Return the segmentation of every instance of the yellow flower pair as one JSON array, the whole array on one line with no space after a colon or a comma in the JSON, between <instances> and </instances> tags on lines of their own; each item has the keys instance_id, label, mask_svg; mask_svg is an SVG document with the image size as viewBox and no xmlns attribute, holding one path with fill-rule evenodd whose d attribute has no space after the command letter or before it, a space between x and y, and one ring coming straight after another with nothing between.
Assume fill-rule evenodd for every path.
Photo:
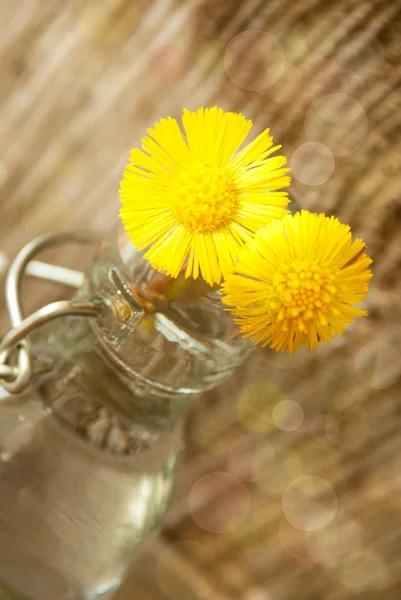
<instances>
[{"instance_id":1,"label":"yellow flower pair","mask_svg":"<svg viewBox=\"0 0 401 600\"><path fill-rule=\"evenodd\" d=\"M341 333L354 317L367 313L352 306L365 298L371 273L367 268L372 261L363 253L364 245L361 240L352 241L350 228L335 219L302 211L293 217L287 212L288 196L284 189L290 184L285 157L271 155L282 146L274 146L268 129L238 152L253 124L241 114L227 113L215 107L182 114L183 132L174 118L161 119L142 141L142 150L132 149L120 191L122 206L120 215L131 241L140 249L148 248L145 256L155 268L175 277L181 273L196 278L200 275L211 285L223 281L223 302L230 306L243 333L256 341L271 345L275 349L293 352L305 341L312 349L320 340L328 342L335 333Z\"/></svg>"}]
</instances>

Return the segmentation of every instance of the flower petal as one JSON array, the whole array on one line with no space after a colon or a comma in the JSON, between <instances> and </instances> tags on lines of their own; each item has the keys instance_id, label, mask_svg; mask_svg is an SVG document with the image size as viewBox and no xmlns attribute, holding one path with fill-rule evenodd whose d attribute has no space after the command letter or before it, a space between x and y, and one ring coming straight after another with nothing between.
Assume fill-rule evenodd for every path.
<instances>
[{"instance_id":1,"label":"flower petal","mask_svg":"<svg viewBox=\"0 0 401 600\"><path fill-rule=\"evenodd\" d=\"M229 112L226 113L221 109L214 107L209 109L200 108L197 112L184 111L182 119L188 143L191 158L196 161L206 161L214 165L221 167L225 167L233 155L244 141L252 126L252 121L248 120L242 115Z\"/></svg>"}]
</instances>

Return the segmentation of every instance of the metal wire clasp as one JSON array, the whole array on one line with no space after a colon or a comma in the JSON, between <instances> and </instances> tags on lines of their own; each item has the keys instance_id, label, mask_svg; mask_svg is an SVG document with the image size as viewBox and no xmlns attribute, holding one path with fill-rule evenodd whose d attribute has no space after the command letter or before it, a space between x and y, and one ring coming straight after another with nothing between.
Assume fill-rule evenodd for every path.
<instances>
[{"instance_id":1,"label":"metal wire clasp","mask_svg":"<svg viewBox=\"0 0 401 600\"><path fill-rule=\"evenodd\" d=\"M45 235L36 238L23 247L11 265L6 280L6 300L9 317L12 328L3 339L0 345L0 383L9 393L19 393L29 384L32 373L30 347L26 337L29 333L38 327L59 316L70 315L93 317L98 315L100 308L91 302L61 301L51 303L24 318L20 299L20 292L22 277L26 273L32 276L50 280L69 285L78 288L83 280L83 273L31 260L37 253L50 247L63 243L73 242L83 244L99 243L103 238L99 233L91 231L72 231Z\"/></svg>"}]
</instances>

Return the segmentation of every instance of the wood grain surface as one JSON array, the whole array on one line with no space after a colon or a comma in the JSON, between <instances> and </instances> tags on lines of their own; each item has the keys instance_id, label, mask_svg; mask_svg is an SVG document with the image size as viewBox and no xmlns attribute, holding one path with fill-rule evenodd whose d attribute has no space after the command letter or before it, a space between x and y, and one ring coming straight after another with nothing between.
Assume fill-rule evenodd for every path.
<instances>
[{"instance_id":1,"label":"wood grain surface","mask_svg":"<svg viewBox=\"0 0 401 600\"><path fill-rule=\"evenodd\" d=\"M336 215L365 239L374 262L374 278L366 305L371 316L360 320L331 345L290 357L258 349L227 384L209 393L193 406L187 422L187 447L176 498L160 536L148 542L116 599L227 600L398 600L401 596L401 325L401 173L401 0L134 0L3 0L0 4L0 252L0 272L22 245L39 233L87 226L108 231L117 220L119 180L130 148L137 145L146 128L163 115L179 116L183 108L216 105L243 113L254 120L256 134L268 125L289 159L293 172L292 194L301 207ZM32 309L66 292L35 284L25 288L26 310ZM74 247L51 257L63 264L82 267L85 260ZM1 335L9 327L1 297Z\"/></svg>"}]
</instances>

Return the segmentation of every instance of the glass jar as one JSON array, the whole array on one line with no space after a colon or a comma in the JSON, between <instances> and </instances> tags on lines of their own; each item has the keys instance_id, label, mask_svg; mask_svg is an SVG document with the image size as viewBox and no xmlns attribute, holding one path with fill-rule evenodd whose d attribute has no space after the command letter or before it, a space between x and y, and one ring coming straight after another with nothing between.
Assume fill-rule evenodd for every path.
<instances>
[{"instance_id":1,"label":"glass jar","mask_svg":"<svg viewBox=\"0 0 401 600\"><path fill-rule=\"evenodd\" d=\"M201 281L169 278L153 270L122 234L117 245L105 241L99 248L76 298L90 300L100 308L97 318L67 317L54 320L30 334L33 359L33 379L24 393L9 395L0 388L0 581L10 598L37 600L81 600L100 597L117 587L144 539L159 528L172 496L177 465L182 447L182 421L189 403L201 392L222 382L249 353L251 345L242 339L230 316L221 304L218 291Z\"/></svg>"}]
</instances>

